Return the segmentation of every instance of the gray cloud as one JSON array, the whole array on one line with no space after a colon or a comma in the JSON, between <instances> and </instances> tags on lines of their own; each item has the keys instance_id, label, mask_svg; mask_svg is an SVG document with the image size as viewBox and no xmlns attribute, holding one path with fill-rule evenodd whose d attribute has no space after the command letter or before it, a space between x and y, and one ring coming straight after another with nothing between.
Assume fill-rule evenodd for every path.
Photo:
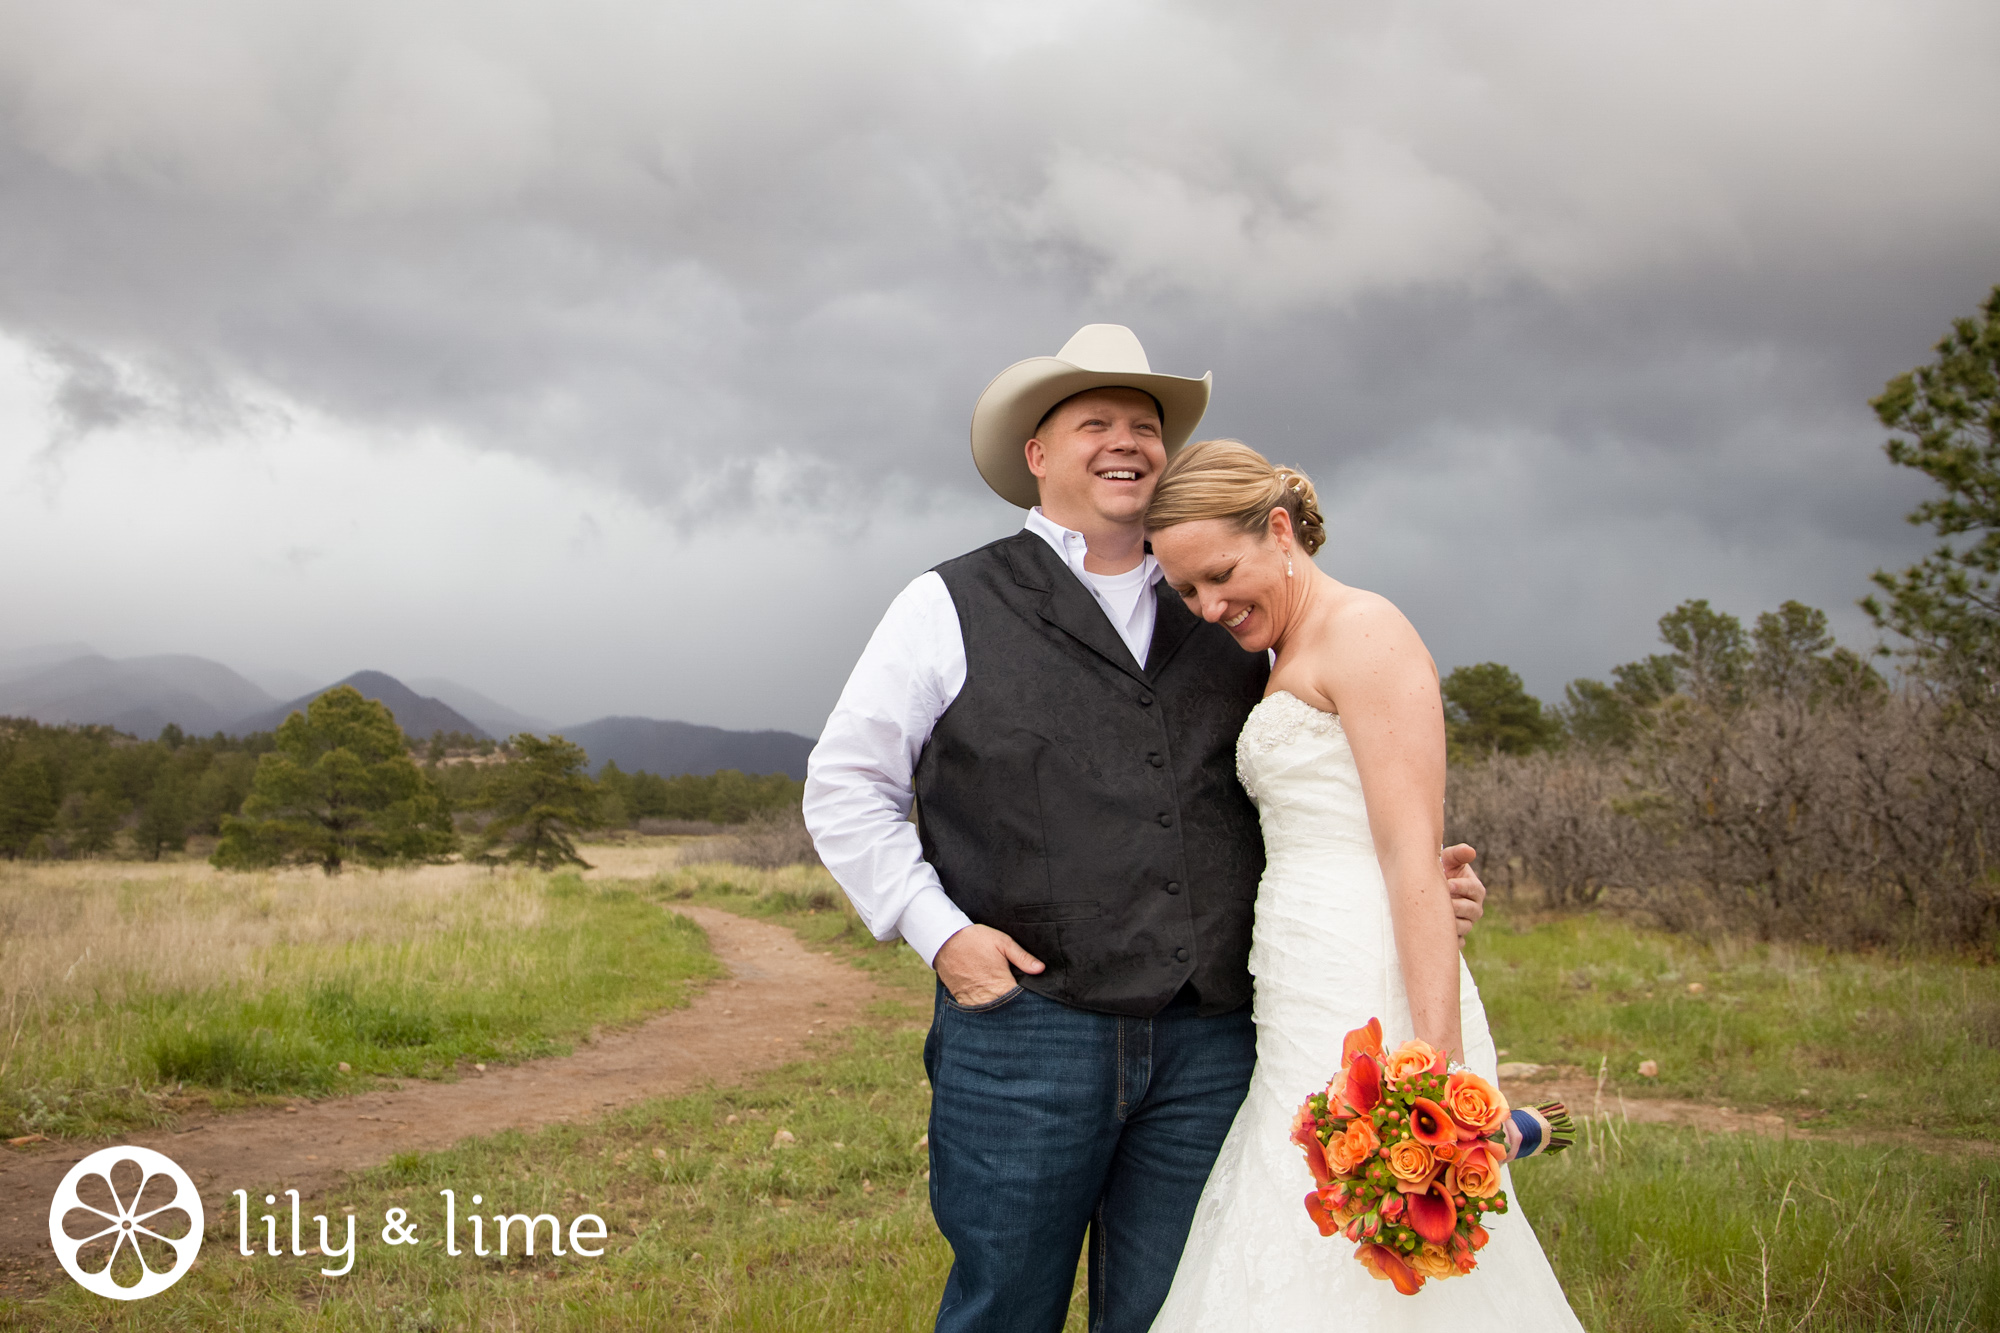
<instances>
[{"instance_id":1,"label":"gray cloud","mask_svg":"<svg viewBox=\"0 0 2000 1333\"><path fill-rule=\"evenodd\" d=\"M2000 278L2000 85L1991 77L2000 13L1979 3L1686 5L1644 11L1585 4L1358 6L1134 4L635 5L211 3L158 7L0 3L0 328L54 358L60 430L75 438L150 417L185 432L228 429L289 449L288 412L315 413L386 441L430 432L612 487L690 531L755 511L780 530L813 525L885 572L836 591L842 621L870 622L894 581L941 554L910 538L912 516L980 507L962 439L972 399L994 371L1099 318L1133 324L1162 369L1218 373L1210 425L1306 466L1358 508L1334 555L1410 604L1445 663L1501 656L1545 690L1644 648L1649 621L1679 596L1707 595L1747 612L1790 594L1846 606L1870 569L1915 549L1899 518L1915 492L1880 461L1865 400ZM823 711L845 665L828 659L800 686ZM594 517L557 519L578 559L598 546ZM801 592L754 587L781 618Z\"/></svg>"}]
</instances>

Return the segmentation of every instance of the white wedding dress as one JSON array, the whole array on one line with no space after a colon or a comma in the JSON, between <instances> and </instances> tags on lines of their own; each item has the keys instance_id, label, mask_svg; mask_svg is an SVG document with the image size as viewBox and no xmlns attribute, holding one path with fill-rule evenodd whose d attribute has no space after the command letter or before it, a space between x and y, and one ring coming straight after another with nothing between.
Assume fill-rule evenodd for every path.
<instances>
[{"instance_id":1,"label":"white wedding dress","mask_svg":"<svg viewBox=\"0 0 2000 1333\"><path fill-rule=\"evenodd\" d=\"M1249 965L1255 979L1256 1065L1248 1092L1205 1187L1171 1291L1152 1333L1269 1333L1272 1329L1361 1330L1581 1330L1508 1182L1509 1212L1486 1220L1491 1237L1473 1273L1428 1283L1413 1297L1370 1275L1345 1239L1321 1237L1302 1204L1313 1183L1300 1150L1288 1140L1296 1108L1339 1070L1344 1034L1378 1016L1389 1048L1414 1036L1392 930L1387 892L1369 829L1358 771L1339 718L1282 691L1266 697L1249 716L1238 742L1238 772L1260 811L1268 864L1258 892ZM1489 1080L1496 1080L1496 1050L1473 979L1461 961L1462 1025L1466 1064Z\"/></svg>"}]
</instances>

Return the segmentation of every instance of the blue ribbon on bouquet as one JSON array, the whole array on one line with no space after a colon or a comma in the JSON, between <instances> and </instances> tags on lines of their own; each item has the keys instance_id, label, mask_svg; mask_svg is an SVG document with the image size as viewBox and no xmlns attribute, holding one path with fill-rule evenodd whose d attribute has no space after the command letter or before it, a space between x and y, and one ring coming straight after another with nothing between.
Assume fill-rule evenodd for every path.
<instances>
[{"instance_id":1,"label":"blue ribbon on bouquet","mask_svg":"<svg viewBox=\"0 0 2000 1333\"><path fill-rule=\"evenodd\" d=\"M1510 1146L1509 1161L1517 1161L1534 1156L1559 1152L1573 1145L1574 1125L1564 1103L1550 1100L1531 1108L1515 1108L1510 1113L1507 1129L1507 1139Z\"/></svg>"}]
</instances>

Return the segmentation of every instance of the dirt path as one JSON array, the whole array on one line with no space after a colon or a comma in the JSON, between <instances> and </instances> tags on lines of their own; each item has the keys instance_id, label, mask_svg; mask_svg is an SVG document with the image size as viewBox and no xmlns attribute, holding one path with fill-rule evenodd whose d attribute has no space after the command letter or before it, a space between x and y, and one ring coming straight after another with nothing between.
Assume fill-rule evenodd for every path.
<instances>
[{"instance_id":1,"label":"dirt path","mask_svg":"<svg viewBox=\"0 0 2000 1333\"><path fill-rule=\"evenodd\" d=\"M707 930L713 951L732 975L704 989L690 1004L622 1032L600 1036L568 1056L474 1072L454 1083L414 1081L386 1090L271 1109L190 1116L175 1129L139 1132L111 1142L143 1145L164 1152L194 1177L211 1220L224 1216L229 1191L240 1187L263 1193L297 1187L308 1201L351 1171L378 1165L400 1151L441 1149L467 1137L589 1118L646 1098L683 1093L710 1082L730 1084L798 1057L807 1038L849 1024L879 992L866 974L805 946L788 930L709 907L675 907ZM0 1150L0 1283L41 1285L62 1275L48 1243L48 1204L69 1166L107 1143L69 1141Z\"/></svg>"},{"instance_id":2,"label":"dirt path","mask_svg":"<svg viewBox=\"0 0 2000 1333\"><path fill-rule=\"evenodd\" d=\"M1748 1111L1713 1103L1646 1097L1627 1098L1613 1089L1600 1094L1596 1083L1571 1066L1549 1075L1507 1079L1503 1066L1502 1091L1514 1103L1524 1105L1559 1099L1577 1119L1604 1113L1627 1123L1684 1125L1724 1133L1748 1132L1768 1137L1862 1145L1895 1145L2000 1158L2000 1143L1907 1132L1868 1130L1815 1131L1811 1125L1773 1113Z\"/></svg>"}]
</instances>

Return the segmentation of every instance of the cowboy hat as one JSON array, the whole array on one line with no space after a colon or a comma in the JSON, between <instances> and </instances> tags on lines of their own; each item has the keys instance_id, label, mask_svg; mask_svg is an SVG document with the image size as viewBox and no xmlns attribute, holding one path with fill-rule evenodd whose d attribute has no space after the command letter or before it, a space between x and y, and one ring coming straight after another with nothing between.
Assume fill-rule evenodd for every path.
<instances>
[{"instance_id":1,"label":"cowboy hat","mask_svg":"<svg viewBox=\"0 0 2000 1333\"><path fill-rule=\"evenodd\" d=\"M1035 357L1015 363L993 378L976 403L971 424L971 451L982 477L999 496L1024 509L1039 503L1037 479L1027 466L1024 450L1046 413L1064 399L1093 388L1126 387L1148 393L1161 405L1163 442L1169 459L1188 442L1205 411L1211 392L1212 374L1197 379L1153 373L1143 348L1129 327L1113 324L1090 324L1079 330L1054 357Z\"/></svg>"}]
</instances>

